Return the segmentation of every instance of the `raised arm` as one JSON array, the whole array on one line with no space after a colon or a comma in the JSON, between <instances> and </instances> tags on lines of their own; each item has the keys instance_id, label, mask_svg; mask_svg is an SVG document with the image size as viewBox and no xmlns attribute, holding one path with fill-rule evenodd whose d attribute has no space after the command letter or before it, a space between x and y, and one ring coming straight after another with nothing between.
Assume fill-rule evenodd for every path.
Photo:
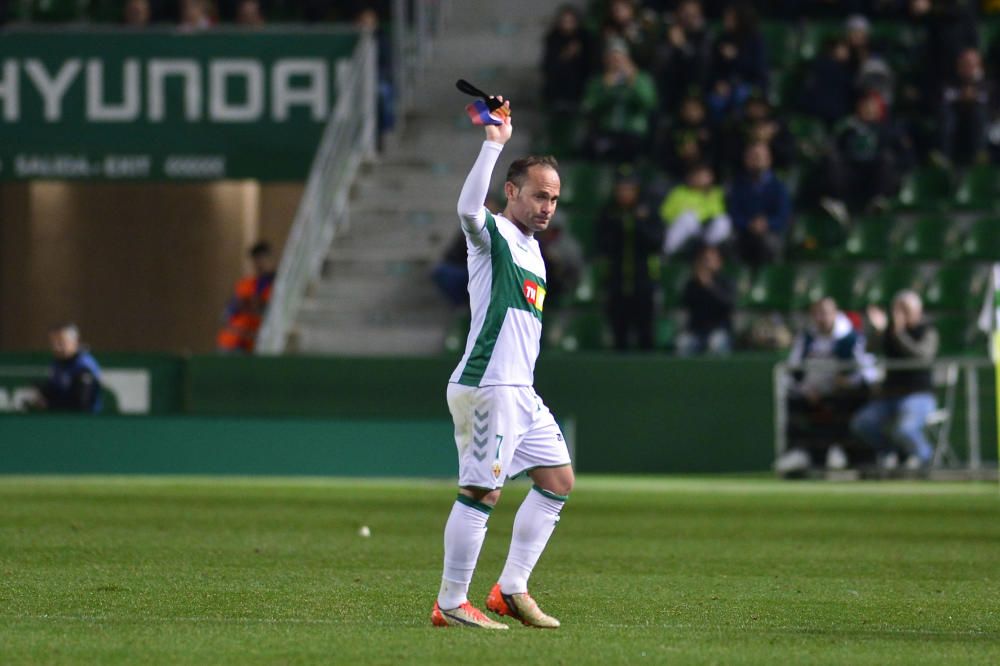
<instances>
[{"instance_id":1,"label":"raised arm","mask_svg":"<svg viewBox=\"0 0 1000 666\"><path fill-rule=\"evenodd\" d=\"M483 144L478 157L465 181L459 197L457 211L464 229L467 233L476 234L483 229L485 222L485 213L484 202L488 193L492 172L503 146L511 138L512 128L509 112L509 101L505 105L508 111L503 125L495 126L485 125L486 140Z\"/></svg>"}]
</instances>

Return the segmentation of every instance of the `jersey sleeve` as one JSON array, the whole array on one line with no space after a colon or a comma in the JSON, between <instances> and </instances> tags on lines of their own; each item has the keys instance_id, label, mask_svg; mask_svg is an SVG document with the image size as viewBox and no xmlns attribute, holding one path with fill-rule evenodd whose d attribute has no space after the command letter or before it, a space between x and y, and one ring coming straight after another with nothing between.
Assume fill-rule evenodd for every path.
<instances>
[{"instance_id":1,"label":"jersey sleeve","mask_svg":"<svg viewBox=\"0 0 1000 666\"><path fill-rule=\"evenodd\" d=\"M503 147L500 143L484 141L478 157L465 181L459 197L457 210L463 231L468 238L471 246L478 249L488 246L489 234L486 227L487 213L484 202L488 193L492 172Z\"/></svg>"}]
</instances>

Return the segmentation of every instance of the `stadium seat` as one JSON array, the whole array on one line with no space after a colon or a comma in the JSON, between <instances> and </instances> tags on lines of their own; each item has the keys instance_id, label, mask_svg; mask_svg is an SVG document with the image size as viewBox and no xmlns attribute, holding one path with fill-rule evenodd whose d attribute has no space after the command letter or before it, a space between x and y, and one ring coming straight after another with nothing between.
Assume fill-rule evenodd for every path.
<instances>
[{"instance_id":1,"label":"stadium seat","mask_svg":"<svg viewBox=\"0 0 1000 666\"><path fill-rule=\"evenodd\" d=\"M956 311L973 311L981 307L984 299L984 289L986 285L987 272L983 266L965 263L944 264L929 279L923 293L924 305L927 310Z\"/></svg>"},{"instance_id":2,"label":"stadium seat","mask_svg":"<svg viewBox=\"0 0 1000 666\"><path fill-rule=\"evenodd\" d=\"M877 267L874 274L867 279L861 289L861 300L858 304L865 306L871 304L888 307L894 295L904 289L919 289L922 283L921 274L917 266L910 264L890 264Z\"/></svg>"},{"instance_id":3,"label":"stadium seat","mask_svg":"<svg viewBox=\"0 0 1000 666\"><path fill-rule=\"evenodd\" d=\"M613 177L613 169L610 165L590 162L572 162L563 164L561 168L562 178L560 197L560 204L576 209L581 208L600 208L605 204L610 194Z\"/></svg>"},{"instance_id":4,"label":"stadium seat","mask_svg":"<svg viewBox=\"0 0 1000 666\"><path fill-rule=\"evenodd\" d=\"M938 355L943 356L951 356L960 355L972 350L974 341L976 337L975 328L975 318L965 314L941 314L931 317L932 322L937 330L939 335L940 345Z\"/></svg>"},{"instance_id":5,"label":"stadium seat","mask_svg":"<svg viewBox=\"0 0 1000 666\"><path fill-rule=\"evenodd\" d=\"M765 42L768 59L768 65L772 68L779 70L785 70L796 63L798 52L798 39L796 33L786 21L767 21L760 24L761 32Z\"/></svg>"},{"instance_id":6,"label":"stadium seat","mask_svg":"<svg viewBox=\"0 0 1000 666\"><path fill-rule=\"evenodd\" d=\"M955 195L954 203L960 208L966 210L997 210L1000 206L997 194L1000 189L1000 170L991 165L978 165L969 170L960 180Z\"/></svg>"},{"instance_id":7,"label":"stadium seat","mask_svg":"<svg viewBox=\"0 0 1000 666\"><path fill-rule=\"evenodd\" d=\"M795 310L804 310L822 297L832 297L842 309L853 310L863 307L862 298L862 283L858 268L851 264L826 264L809 274L802 271L796 276L793 303Z\"/></svg>"},{"instance_id":8,"label":"stadium seat","mask_svg":"<svg viewBox=\"0 0 1000 666\"><path fill-rule=\"evenodd\" d=\"M939 260L951 258L958 254L960 225L942 216L936 215L923 217L910 226L899 230L898 239L894 233L892 248L895 257L912 260Z\"/></svg>"},{"instance_id":9,"label":"stadium seat","mask_svg":"<svg viewBox=\"0 0 1000 666\"><path fill-rule=\"evenodd\" d=\"M605 316L597 309L585 309L572 316L560 343L562 349L566 351L583 351L602 350L609 347L609 338Z\"/></svg>"},{"instance_id":10,"label":"stadium seat","mask_svg":"<svg viewBox=\"0 0 1000 666\"><path fill-rule=\"evenodd\" d=\"M916 169L906 176L898 196L898 204L900 208L911 210L940 210L948 207L952 199L953 183L953 174L948 170L938 166L928 165Z\"/></svg>"},{"instance_id":11,"label":"stadium seat","mask_svg":"<svg viewBox=\"0 0 1000 666\"><path fill-rule=\"evenodd\" d=\"M657 317L655 324L654 336L654 345L656 349L662 350L673 349L675 345L676 338L679 331L679 324L676 316L665 315Z\"/></svg>"},{"instance_id":12,"label":"stadium seat","mask_svg":"<svg viewBox=\"0 0 1000 666\"><path fill-rule=\"evenodd\" d=\"M675 258L665 262L661 265L660 282L664 309L667 310L679 307L683 289L691 271L688 263Z\"/></svg>"},{"instance_id":13,"label":"stadium seat","mask_svg":"<svg viewBox=\"0 0 1000 666\"><path fill-rule=\"evenodd\" d=\"M960 256L965 259L991 261L997 261L1000 257L1000 218L983 218L974 222L962 242L960 248Z\"/></svg>"},{"instance_id":14,"label":"stadium seat","mask_svg":"<svg viewBox=\"0 0 1000 666\"><path fill-rule=\"evenodd\" d=\"M586 257L591 258L596 254L597 238L597 219L600 214L600 208L576 206L567 210L565 216L568 228L573 236L579 241L583 248Z\"/></svg>"},{"instance_id":15,"label":"stadium seat","mask_svg":"<svg viewBox=\"0 0 1000 666\"><path fill-rule=\"evenodd\" d=\"M828 215L821 213L811 215L807 214L801 215L796 218L791 231L791 243L789 248L794 259L799 260L823 260L831 258L839 251L844 239L845 232L843 228L838 222Z\"/></svg>"},{"instance_id":16,"label":"stadium seat","mask_svg":"<svg viewBox=\"0 0 1000 666\"><path fill-rule=\"evenodd\" d=\"M857 260L884 260L889 256L890 242L890 234L894 221L891 217L865 217L857 220L850 230L844 244L843 253L846 258Z\"/></svg>"},{"instance_id":17,"label":"stadium seat","mask_svg":"<svg viewBox=\"0 0 1000 666\"><path fill-rule=\"evenodd\" d=\"M749 289L742 297L742 307L760 311L774 311L787 312L792 308L795 273L795 266L787 264L763 265L752 278Z\"/></svg>"}]
</instances>

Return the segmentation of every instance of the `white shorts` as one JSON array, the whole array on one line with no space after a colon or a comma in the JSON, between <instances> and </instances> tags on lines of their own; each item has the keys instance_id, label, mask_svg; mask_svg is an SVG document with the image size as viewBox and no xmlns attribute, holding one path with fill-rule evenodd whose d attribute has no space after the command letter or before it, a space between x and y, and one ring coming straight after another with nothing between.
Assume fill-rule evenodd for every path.
<instances>
[{"instance_id":1,"label":"white shorts","mask_svg":"<svg viewBox=\"0 0 1000 666\"><path fill-rule=\"evenodd\" d=\"M538 467L557 467L571 464L570 456L562 433L551 412L530 386L506 386L472 387L451 383L447 390L448 405L455 425L455 437L459 460L459 486L492 490L502 487L506 478L512 478Z\"/></svg>"}]
</instances>

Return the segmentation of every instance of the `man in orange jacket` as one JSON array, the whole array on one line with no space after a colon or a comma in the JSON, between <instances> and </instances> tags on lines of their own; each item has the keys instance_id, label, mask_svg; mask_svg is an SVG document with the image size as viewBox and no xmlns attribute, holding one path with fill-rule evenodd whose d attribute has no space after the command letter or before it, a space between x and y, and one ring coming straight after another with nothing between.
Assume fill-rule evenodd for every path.
<instances>
[{"instance_id":1,"label":"man in orange jacket","mask_svg":"<svg viewBox=\"0 0 1000 666\"><path fill-rule=\"evenodd\" d=\"M275 277L275 263L270 244L264 241L254 244L249 253L254 269L253 275L243 277L236 283L233 296L227 305L225 315L226 324L217 335L217 347L220 352L229 353L249 353L253 351L257 333L261 325L264 313L270 299L272 287Z\"/></svg>"}]
</instances>

